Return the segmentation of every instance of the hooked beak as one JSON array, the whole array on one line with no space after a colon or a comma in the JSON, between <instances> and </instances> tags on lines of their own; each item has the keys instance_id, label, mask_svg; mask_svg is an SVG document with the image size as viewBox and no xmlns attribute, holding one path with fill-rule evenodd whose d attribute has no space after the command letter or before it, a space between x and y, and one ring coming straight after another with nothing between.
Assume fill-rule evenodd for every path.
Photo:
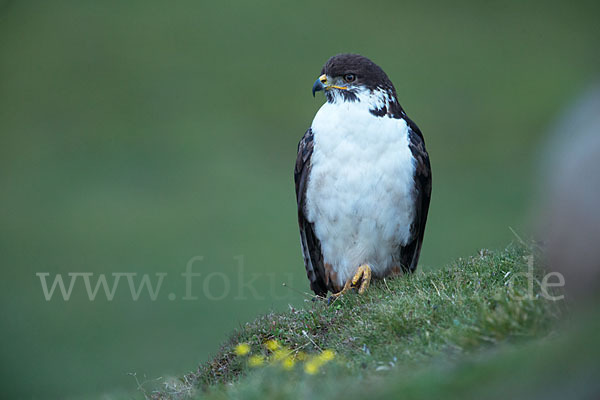
<instances>
[{"instance_id":1,"label":"hooked beak","mask_svg":"<svg viewBox=\"0 0 600 400\"><path fill-rule=\"evenodd\" d=\"M312 93L314 98L316 92L320 91L327 90L334 88L343 90L347 90L347 87L337 86L328 84L327 78L326 74L323 74L316 80L312 88Z\"/></svg>"},{"instance_id":2,"label":"hooked beak","mask_svg":"<svg viewBox=\"0 0 600 400\"><path fill-rule=\"evenodd\" d=\"M325 85L327 82L327 78L325 74L323 74L316 80L312 88L312 93L314 98L316 92L324 90L326 86Z\"/></svg>"}]
</instances>

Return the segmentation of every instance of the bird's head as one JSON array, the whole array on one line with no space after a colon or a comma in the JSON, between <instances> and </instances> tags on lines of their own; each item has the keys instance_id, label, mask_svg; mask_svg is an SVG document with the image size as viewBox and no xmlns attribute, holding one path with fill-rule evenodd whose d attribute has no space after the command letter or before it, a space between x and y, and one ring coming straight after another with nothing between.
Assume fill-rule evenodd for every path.
<instances>
[{"instance_id":1,"label":"bird's head","mask_svg":"<svg viewBox=\"0 0 600 400\"><path fill-rule=\"evenodd\" d=\"M391 102L397 102L395 88L384 71L376 64L366 57L355 54L340 54L330 58L322 68L321 75L315 82L312 89L313 97L317 91L324 91L328 102L333 103L340 101L353 102L366 102L373 103L373 108L380 108Z\"/></svg>"}]
</instances>

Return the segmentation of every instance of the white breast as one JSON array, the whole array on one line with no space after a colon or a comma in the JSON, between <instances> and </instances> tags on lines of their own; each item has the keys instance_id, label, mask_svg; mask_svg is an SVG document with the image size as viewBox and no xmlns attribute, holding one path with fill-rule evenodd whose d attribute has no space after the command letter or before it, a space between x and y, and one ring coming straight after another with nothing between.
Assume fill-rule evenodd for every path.
<instances>
[{"instance_id":1,"label":"white breast","mask_svg":"<svg viewBox=\"0 0 600 400\"><path fill-rule=\"evenodd\" d=\"M330 263L337 274L337 285L341 285L354 274L358 266L365 263L370 265L376 276L383 276L392 266L392 256L398 257L399 247L407 243L414 214L414 159L408 145L408 128L404 120L386 117L376 117L370 114L368 102L349 102L339 101L335 103L325 103L317 113L312 124L314 135L314 148L311 160L311 170L306 193L306 207L307 219L314 224L316 235L320 241L325 263Z\"/></svg>"}]
</instances>

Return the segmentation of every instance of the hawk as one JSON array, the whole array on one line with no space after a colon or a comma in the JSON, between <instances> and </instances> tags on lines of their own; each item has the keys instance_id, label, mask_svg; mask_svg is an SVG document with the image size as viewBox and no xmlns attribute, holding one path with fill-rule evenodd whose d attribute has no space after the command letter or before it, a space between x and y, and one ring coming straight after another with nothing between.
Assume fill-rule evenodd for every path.
<instances>
[{"instance_id":1,"label":"hawk","mask_svg":"<svg viewBox=\"0 0 600 400\"><path fill-rule=\"evenodd\" d=\"M354 54L341 54L332 57L325 63L320 76L313 85L312 92L324 91L326 101L316 114L310 127L299 142L294 173L299 226L305 266L311 289L319 296L326 296L328 291L337 296L355 287L363 294L371 280L416 270L423 239L431 193L431 168L422 133L414 122L408 118L398 101L395 88L384 71L368 58Z\"/></svg>"}]
</instances>

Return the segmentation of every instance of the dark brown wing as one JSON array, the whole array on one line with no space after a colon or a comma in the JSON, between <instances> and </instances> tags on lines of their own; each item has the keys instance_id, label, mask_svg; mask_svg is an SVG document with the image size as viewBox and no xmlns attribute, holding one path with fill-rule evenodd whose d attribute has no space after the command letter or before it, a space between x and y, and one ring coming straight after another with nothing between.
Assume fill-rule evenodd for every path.
<instances>
[{"instance_id":1,"label":"dark brown wing","mask_svg":"<svg viewBox=\"0 0 600 400\"><path fill-rule=\"evenodd\" d=\"M298 153L294 173L297 202L298 220L305 266L311 289L318 295L325 296L327 292L323 257L320 242L315 234L313 224L307 221L305 214L306 193L311 164L311 159L313 150L314 136L312 130L309 128L300 141L298 147Z\"/></svg>"},{"instance_id":2,"label":"dark brown wing","mask_svg":"<svg viewBox=\"0 0 600 400\"><path fill-rule=\"evenodd\" d=\"M400 252L400 261L402 268L405 272L413 272L416 270L422 245L430 200L432 183L430 162L422 134L416 124L405 116L404 117L409 128L409 147L416 161L415 176L414 176L416 196L415 197L415 216L411 228L411 239L406 245L401 247Z\"/></svg>"}]
</instances>

